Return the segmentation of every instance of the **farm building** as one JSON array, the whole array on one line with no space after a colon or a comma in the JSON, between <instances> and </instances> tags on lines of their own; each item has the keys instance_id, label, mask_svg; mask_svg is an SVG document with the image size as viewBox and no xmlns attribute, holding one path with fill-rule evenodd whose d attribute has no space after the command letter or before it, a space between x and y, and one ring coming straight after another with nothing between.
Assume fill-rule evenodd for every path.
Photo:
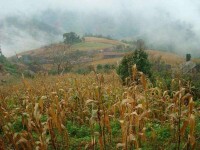
<instances>
[{"instance_id":1,"label":"farm building","mask_svg":"<svg viewBox=\"0 0 200 150\"><path fill-rule=\"evenodd\" d=\"M180 65L181 71L183 74L192 73L196 73L196 65L197 67L196 63L195 63L191 61L186 61L188 62L184 62L184 63Z\"/></svg>"},{"instance_id":2,"label":"farm building","mask_svg":"<svg viewBox=\"0 0 200 150\"><path fill-rule=\"evenodd\" d=\"M188 54L186 56L186 62L185 62L180 65L180 69L183 75L184 74L193 73L193 74L197 73L198 70L199 72L199 67L195 62L191 61L191 56L192 55Z\"/></svg>"}]
</instances>

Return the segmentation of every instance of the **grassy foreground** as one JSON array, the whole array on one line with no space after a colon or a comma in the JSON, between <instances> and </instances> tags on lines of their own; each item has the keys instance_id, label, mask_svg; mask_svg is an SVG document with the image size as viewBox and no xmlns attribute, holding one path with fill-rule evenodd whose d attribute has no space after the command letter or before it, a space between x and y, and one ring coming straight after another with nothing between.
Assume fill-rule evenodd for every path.
<instances>
[{"instance_id":1,"label":"grassy foreground","mask_svg":"<svg viewBox=\"0 0 200 150\"><path fill-rule=\"evenodd\" d=\"M172 82L170 91L162 91L162 83L158 82L155 88L142 73L138 73L133 67L133 78L130 86L123 86L115 73L107 74L98 74L92 73L88 75L83 75L69 74L61 76L40 76L33 79L21 79L21 82L7 86L0 87L0 149L39 149L43 150L48 149L99 149L103 150L122 149L163 149L198 149L200 146L200 124L199 113L200 103L193 101L193 97L189 93L190 87L186 82L175 79Z\"/></svg>"}]
</instances>

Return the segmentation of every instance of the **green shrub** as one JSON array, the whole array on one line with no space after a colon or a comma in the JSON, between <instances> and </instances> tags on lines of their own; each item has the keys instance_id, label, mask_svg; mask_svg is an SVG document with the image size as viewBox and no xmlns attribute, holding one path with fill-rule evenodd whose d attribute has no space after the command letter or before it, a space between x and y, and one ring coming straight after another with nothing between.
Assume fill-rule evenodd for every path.
<instances>
[{"instance_id":1,"label":"green shrub","mask_svg":"<svg viewBox=\"0 0 200 150\"><path fill-rule=\"evenodd\" d=\"M109 72L109 71L111 68L109 64L106 64L102 67L104 68L104 72Z\"/></svg>"},{"instance_id":2,"label":"green shrub","mask_svg":"<svg viewBox=\"0 0 200 150\"><path fill-rule=\"evenodd\" d=\"M17 66L12 64L4 55L1 55L0 58L0 65L4 66L2 68L2 69L11 74L14 74L15 75L19 73L17 70Z\"/></svg>"},{"instance_id":3,"label":"green shrub","mask_svg":"<svg viewBox=\"0 0 200 150\"><path fill-rule=\"evenodd\" d=\"M100 64L98 64L96 68L97 68L97 72L98 71L103 69L103 66Z\"/></svg>"},{"instance_id":4,"label":"green shrub","mask_svg":"<svg viewBox=\"0 0 200 150\"><path fill-rule=\"evenodd\" d=\"M77 125L72 123L73 122L67 122L67 129L70 135L70 137L82 138L89 137L91 132L90 133L90 128L84 125L80 126Z\"/></svg>"},{"instance_id":5,"label":"green shrub","mask_svg":"<svg viewBox=\"0 0 200 150\"><path fill-rule=\"evenodd\" d=\"M135 63L137 67L138 72L139 71L143 71L142 72L150 77L151 77L151 65L148 59L148 54L143 50L141 49L137 50L139 49L135 50L133 53L127 54L129 55L124 56L120 64L117 69L117 73L124 82L127 77L131 77L132 75L132 67Z\"/></svg>"}]
</instances>

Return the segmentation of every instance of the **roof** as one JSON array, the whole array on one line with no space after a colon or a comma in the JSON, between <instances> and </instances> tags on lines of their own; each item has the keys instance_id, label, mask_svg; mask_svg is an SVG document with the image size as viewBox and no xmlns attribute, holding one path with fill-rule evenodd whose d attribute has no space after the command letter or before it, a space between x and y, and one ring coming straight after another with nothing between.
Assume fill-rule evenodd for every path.
<instances>
[{"instance_id":1,"label":"roof","mask_svg":"<svg viewBox=\"0 0 200 150\"><path fill-rule=\"evenodd\" d=\"M181 70L183 73L184 74L188 73L193 69L196 67L196 63L195 63L191 61L188 61L180 65Z\"/></svg>"}]
</instances>

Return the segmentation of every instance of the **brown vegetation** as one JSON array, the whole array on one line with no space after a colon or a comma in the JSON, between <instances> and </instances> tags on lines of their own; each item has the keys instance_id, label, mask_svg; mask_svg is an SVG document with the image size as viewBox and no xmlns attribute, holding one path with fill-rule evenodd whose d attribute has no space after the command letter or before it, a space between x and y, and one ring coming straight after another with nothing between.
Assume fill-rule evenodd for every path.
<instances>
[{"instance_id":1,"label":"brown vegetation","mask_svg":"<svg viewBox=\"0 0 200 150\"><path fill-rule=\"evenodd\" d=\"M125 43L119 42L121 41L107 39L103 38L91 37L85 37L85 41L88 42L92 42L103 43L115 45L120 45Z\"/></svg>"},{"instance_id":2,"label":"brown vegetation","mask_svg":"<svg viewBox=\"0 0 200 150\"><path fill-rule=\"evenodd\" d=\"M198 139L199 135L196 134L195 121L199 114L192 96L188 91L190 91L190 85L181 80L175 79L172 81L171 92L162 90L162 83L157 87L153 87L143 73L137 72L136 67L133 67L133 78L130 79L129 86L122 86L119 79L114 73L107 75L92 73L86 76L80 75L70 74L62 76L46 77L39 77L33 80L22 79L21 83L14 85L0 88L0 127L1 131L0 140L0 144L3 148L12 149L68 149L72 148L77 149L83 148L90 149L115 149L122 148L126 150L142 148L146 145L155 149L163 149L171 144L171 148L180 149L193 149L199 145ZM70 133L67 127L68 122L72 122L72 126L77 124L80 128L85 125L89 130L90 140L84 140L76 143L74 138ZM159 140L158 127L167 127L170 136L162 141ZM113 137L113 121L120 124L117 135Z\"/></svg>"}]
</instances>

